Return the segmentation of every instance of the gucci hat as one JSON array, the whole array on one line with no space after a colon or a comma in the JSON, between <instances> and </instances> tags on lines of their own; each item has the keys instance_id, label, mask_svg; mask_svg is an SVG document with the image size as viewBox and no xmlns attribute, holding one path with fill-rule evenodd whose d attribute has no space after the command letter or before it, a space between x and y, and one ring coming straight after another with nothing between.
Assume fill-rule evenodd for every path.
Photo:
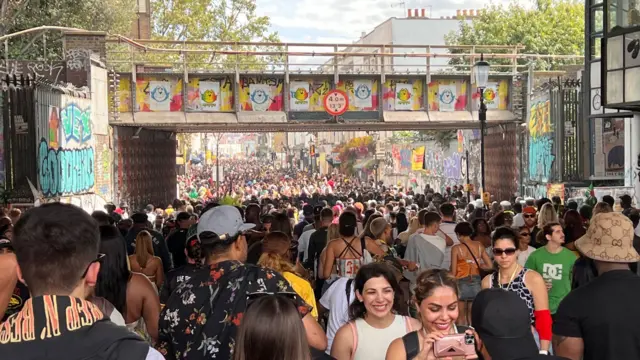
<instances>
[{"instance_id":1,"label":"gucci hat","mask_svg":"<svg viewBox=\"0 0 640 360\"><path fill-rule=\"evenodd\" d=\"M575 246L582 254L591 259L605 262L626 263L632 263L640 261L640 256L633 246L634 230L633 223L622 213L614 212L598 214L591 219L590 225L585 235L579 239L575 241Z\"/></svg>"}]
</instances>

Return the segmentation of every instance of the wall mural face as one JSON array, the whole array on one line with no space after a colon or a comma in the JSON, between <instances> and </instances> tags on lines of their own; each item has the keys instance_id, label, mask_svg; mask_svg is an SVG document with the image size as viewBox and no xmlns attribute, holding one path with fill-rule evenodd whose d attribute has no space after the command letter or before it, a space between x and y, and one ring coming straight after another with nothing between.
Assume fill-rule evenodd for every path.
<instances>
[{"instance_id":1,"label":"wall mural face","mask_svg":"<svg viewBox=\"0 0 640 360\"><path fill-rule=\"evenodd\" d=\"M507 80L501 80L489 79L487 87L484 91L484 100L487 110L509 110L509 98L510 82ZM476 111L479 107L479 101L480 95L475 86L472 87L473 110Z\"/></svg>"},{"instance_id":2,"label":"wall mural face","mask_svg":"<svg viewBox=\"0 0 640 360\"><path fill-rule=\"evenodd\" d=\"M349 95L349 107L348 111L378 111L378 95L379 81L376 79L355 79L353 80L341 80L337 85L337 89L344 91Z\"/></svg>"},{"instance_id":3,"label":"wall mural face","mask_svg":"<svg viewBox=\"0 0 640 360\"><path fill-rule=\"evenodd\" d=\"M92 192L95 184L95 177L94 168L95 156L94 145L95 141L92 130L91 111L91 100L62 95L61 107L50 106L49 111L49 130L46 138L42 138L39 144L38 172L39 182L43 195L47 197L56 197L64 195L80 194Z\"/></svg>"},{"instance_id":4,"label":"wall mural face","mask_svg":"<svg viewBox=\"0 0 640 360\"><path fill-rule=\"evenodd\" d=\"M428 110L433 111L463 111L467 110L467 93L468 81L463 79L459 80L442 79L432 81L428 86Z\"/></svg>"},{"instance_id":5,"label":"wall mural face","mask_svg":"<svg viewBox=\"0 0 640 360\"><path fill-rule=\"evenodd\" d=\"M383 109L390 111L415 111L424 109L423 82L421 79L387 79L383 87Z\"/></svg>"},{"instance_id":6,"label":"wall mural face","mask_svg":"<svg viewBox=\"0 0 640 360\"><path fill-rule=\"evenodd\" d=\"M135 111L147 112L164 111L182 111L182 106L183 100L182 89L183 83L182 79L175 77L149 76L141 76L137 78L136 87L136 107Z\"/></svg>"},{"instance_id":7,"label":"wall mural face","mask_svg":"<svg viewBox=\"0 0 640 360\"><path fill-rule=\"evenodd\" d=\"M555 158L554 151L554 129L551 121L550 106L550 102L548 94L544 94L537 97L531 101L530 118L528 123L529 135L529 176L531 180L542 182L548 182L552 175L552 168Z\"/></svg>"},{"instance_id":8,"label":"wall mural face","mask_svg":"<svg viewBox=\"0 0 640 360\"><path fill-rule=\"evenodd\" d=\"M205 112L234 111L234 98L233 94L232 81L231 77L228 76L223 78L190 78L187 88L187 100L186 107L187 111L201 111Z\"/></svg>"},{"instance_id":9,"label":"wall mural face","mask_svg":"<svg viewBox=\"0 0 640 360\"><path fill-rule=\"evenodd\" d=\"M284 79L277 77L250 76L240 78L239 100L242 111L283 111L283 107Z\"/></svg>"},{"instance_id":10,"label":"wall mural face","mask_svg":"<svg viewBox=\"0 0 640 360\"><path fill-rule=\"evenodd\" d=\"M324 104L324 99L327 93L331 88L331 82L327 79L310 79L306 80L290 80L290 111L325 111Z\"/></svg>"}]
</instances>

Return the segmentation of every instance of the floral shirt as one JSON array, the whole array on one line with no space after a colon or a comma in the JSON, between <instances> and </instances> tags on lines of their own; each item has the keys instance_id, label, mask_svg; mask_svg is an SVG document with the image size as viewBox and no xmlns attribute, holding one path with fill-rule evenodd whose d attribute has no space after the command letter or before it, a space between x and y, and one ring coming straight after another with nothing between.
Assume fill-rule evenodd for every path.
<instances>
[{"instance_id":1,"label":"floral shirt","mask_svg":"<svg viewBox=\"0 0 640 360\"><path fill-rule=\"evenodd\" d=\"M159 325L159 340L158 349L168 360L175 359L217 359L228 360L232 358L235 344L236 329L240 324L247 305L247 294L260 293L293 293L294 291L287 280L280 274L271 270L235 261L223 261L194 273L190 279L179 286L170 296L160 316ZM300 297L295 297L296 304L302 318L312 310Z\"/></svg>"}]
</instances>

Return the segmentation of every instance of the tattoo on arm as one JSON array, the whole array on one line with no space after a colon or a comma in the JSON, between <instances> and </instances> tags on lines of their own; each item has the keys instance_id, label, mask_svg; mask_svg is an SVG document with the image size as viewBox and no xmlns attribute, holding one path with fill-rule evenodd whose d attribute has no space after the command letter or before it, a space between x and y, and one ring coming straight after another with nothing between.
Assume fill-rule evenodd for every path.
<instances>
[{"instance_id":1,"label":"tattoo on arm","mask_svg":"<svg viewBox=\"0 0 640 360\"><path fill-rule=\"evenodd\" d=\"M552 343L554 348L557 347L567 339L567 338L568 337L564 336L553 335L552 339Z\"/></svg>"}]
</instances>

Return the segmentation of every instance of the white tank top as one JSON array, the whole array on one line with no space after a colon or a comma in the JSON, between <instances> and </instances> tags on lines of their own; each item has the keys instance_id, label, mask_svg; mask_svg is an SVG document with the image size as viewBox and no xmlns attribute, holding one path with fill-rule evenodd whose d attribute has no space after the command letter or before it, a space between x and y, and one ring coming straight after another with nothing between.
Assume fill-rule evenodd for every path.
<instances>
[{"instance_id":1,"label":"white tank top","mask_svg":"<svg viewBox=\"0 0 640 360\"><path fill-rule=\"evenodd\" d=\"M410 318L395 314L395 318L391 325L384 329L380 329L372 327L363 319L358 319L353 322L349 322L352 332L354 340L354 350L351 360L384 360L386 355L387 350L393 340L399 338L412 331L411 326Z\"/></svg>"}]
</instances>

